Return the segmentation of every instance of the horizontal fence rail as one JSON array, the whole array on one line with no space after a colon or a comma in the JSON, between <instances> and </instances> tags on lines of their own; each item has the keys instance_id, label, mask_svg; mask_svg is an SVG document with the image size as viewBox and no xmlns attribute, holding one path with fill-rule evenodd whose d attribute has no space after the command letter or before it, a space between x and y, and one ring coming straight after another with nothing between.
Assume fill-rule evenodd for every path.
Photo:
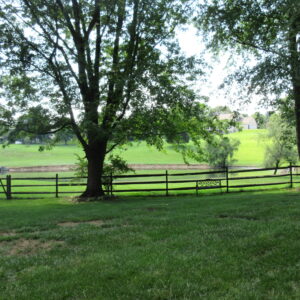
<instances>
[{"instance_id":1,"label":"horizontal fence rail","mask_svg":"<svg viewBox=\"0 0 300 300\"><path fill-rule=\"evenodd\" d=\"M103 180L107 182L105 186L107 194L132 193L141 193L162 192L167 196L172 192L193 191L198 195L201 191L214 190L225 192L232 190L254 188L259 188L263 187L285 185L289 187L300 183L300 166L289 165L285 167L257 169L259 168L233 170L228 168L210 171L181 173L170 173L167 171L161 173L147 174L118 175L104 176ZM4 195L7 199L11 199L15 196L26 195L52 195L56 197L60 195L71 194L77 195L83 192L86 185L87 177L64 177L57 174L53 177L13 177L9 175L0 179L0 194ZM238 175L242 172L242 176Z\"/></svg>"}]
</instances>

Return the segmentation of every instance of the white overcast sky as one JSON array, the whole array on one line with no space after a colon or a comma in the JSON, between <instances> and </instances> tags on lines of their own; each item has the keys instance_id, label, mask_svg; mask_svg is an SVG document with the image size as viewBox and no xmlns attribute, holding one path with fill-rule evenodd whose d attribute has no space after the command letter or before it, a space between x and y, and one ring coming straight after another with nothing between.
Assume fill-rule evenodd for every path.
<instances>
[{"instance_id":1,"label":"white overcast sky","mask_svg":"<svg viewBox=\"0 0 300 300\"><path fill-rule=\"evenodd\" d=\"M228 105L231 109L238 110L242 113L252 114L256 111L265 112L267 109L262 108L258 106L258 99L254 98L252 99L250 104L246 105L242 105L238 103L233 104L219 87L228 72L226 69L227 60L230 56L225 54L216 60L213 59L211 55L208 55L208 63L212 65L212 69L208 77L208 81L202 89L201 87L201 93L210 98L208 104L213 107L220 105ZM198 55L205 50L204 44L199 36L197 36L197 32L195 28L190 27L185 31L181 31L177 33L181 48L188 55Z\"/></svg>"}]
</instances>

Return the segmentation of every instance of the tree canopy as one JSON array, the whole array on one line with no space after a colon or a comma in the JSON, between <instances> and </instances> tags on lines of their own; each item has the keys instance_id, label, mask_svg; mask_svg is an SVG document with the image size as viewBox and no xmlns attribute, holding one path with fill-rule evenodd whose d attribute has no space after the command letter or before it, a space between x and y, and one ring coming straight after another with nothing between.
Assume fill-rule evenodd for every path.
<instances>
[{"instance_id":1,"label":"tree canopy","mask_svg":"<svg viewBox=\"0 0 300 300\"><path fill-rule=\"evenodd\" d=\"M236 73L226 79L227 83L232 83L232 79L241 84L243 89L247 93L239 93L243 97L255 94L263 96L264 101L268 103L276 102L285 95L293 102L294 112L296 120L298 151L300 155L300 60L300 2L292 0L222 0L218 1L212 0L199 5L199 10L196 22L200 29L205 31L209 48L217 52L221 49L236 49L237 53L242 53L245 59ZM254 55L255 61L251 59Z\"/></svg>"},{"instance_id":2,"label":"tree canopy","mask_svg":"<svg viewBox=\"0 0 300 300\"><path fill-rule=\"evenodd\" d=\"M192 131L205 139L214 128L214 121L207 116L207 107L203 104L199 106L199 98L189 86L201 73L196 57L185 57L180 51L175 32L177 27L186 23L192 13L191 0L157 0L153 1L141 0L114 0L110 1L94 0L0 0L0 42L1 98L6 101L2 108L1 120L6 127L51 134L70 127L84 149L88 163L88 177L87 188L84 197L95 197L103 195L101 184L105 155L129 139L146 139L148 143L160 146L166 133L175 135ZM18 116L18 122L13 116ZM194 121L189 123L192 116Z\"/></svg>"},{"instance_id":3,"label":"tree canopy","mask_svg":"<svg viewBox=\"0 0 300 300\"><path fill-rule=\"evenodd\" d=\"M231 166L236 160L234 159L234 155L237 150L238 150L240 143L240 141L235 139L231 139L227 137L220 137L222 138L218 138L213 142L215 143L207 144L206 147L206 159L205 159L210 166L218 168L222 168L224 169L227 167Z\"/></svg>"}]
</instances>

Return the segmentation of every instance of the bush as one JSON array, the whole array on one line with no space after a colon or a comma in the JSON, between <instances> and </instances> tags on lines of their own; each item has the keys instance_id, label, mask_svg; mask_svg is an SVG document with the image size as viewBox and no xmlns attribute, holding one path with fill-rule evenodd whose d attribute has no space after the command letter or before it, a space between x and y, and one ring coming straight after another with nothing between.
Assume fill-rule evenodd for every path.
<instances>
[{"instance_id":1,"label":"bush","mask_svg":"<svg viewBox=\"0 0 300 300\"><path fill-rule=\"evenodd\" d=\"M110 155L108 158L108 163L105 163L103 169L103 178L102 183L105 188L106 191L109 191L111 182L110 181L110 176L115 176L125 174L129 172L134 172L134 170L128 167L128 166L125 160L123 160L120 156L116 155ZM87 177L88 169L88 163L86 158L85 157L81 157L77 155L76 154L77 160L75 171L75 177L81 178L83 177Z\"/></svg>"}]
</instances>

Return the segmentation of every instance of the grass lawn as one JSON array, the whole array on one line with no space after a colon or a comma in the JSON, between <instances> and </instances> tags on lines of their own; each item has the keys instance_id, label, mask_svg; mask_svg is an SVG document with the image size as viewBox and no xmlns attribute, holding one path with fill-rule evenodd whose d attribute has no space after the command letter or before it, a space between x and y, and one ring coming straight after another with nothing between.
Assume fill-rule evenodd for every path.
<instances>
[{"instance_id":1,"label":"grass lawn","mask_svg":"<svg viewBox=\"0 0 300 300\"><path fill-rule=\"evenodd\" d=\"M25 200L0 201L0 299L201 299L300 299L300 196L298 191L275 191L260 193L247 193L196 197L192 196L162 198L158 197L118 199L113 202L75 204L63 199Z\"/></svg>"},{"instance_id":2,"label":"grass lawn","mask_svg":"<svg viewBox=\"0 0 300 300\"><path fill-rule=\"evenodd\" d=\"M240 144L239 148L234 157L237 160L235 164L237 165L256 166L254 165L261 166L263 165L266 143L267 145L268 141L262 137L267 131L263 129L258 130L246 130L239 132L233 133L228 136L236 139L240 140Z\"/></svg>"},{"instance_id":3,"label":"grass lawn","mask_svg":"<svg viewBox=\"0 0 300 300\"><path fill-rule=\"evenodd\" d=\"M27 166L48 165L73 164L76 162L76 158L75 154L83 155L82 149L78 146L57 146L50 151L38 152L38 145L11 145L4 149L0 147L0 166L15 167ZM184 162L181 154L174 151L171 145L167 144L164 151L160 152L156 148L147 146L145 142L136 143L120 154L130 163L143 164L183 164ZM261 140L261 136L266 130L245 130L245 131L234 133L229 135L230 137L241 140L241 143L239 149L235 156L237 165L256 166L254 165L261 166L263 162L264 152L266 141ZM195 163L195 161L190 161L191 163Z\"/></svg>"}]
</instances>

